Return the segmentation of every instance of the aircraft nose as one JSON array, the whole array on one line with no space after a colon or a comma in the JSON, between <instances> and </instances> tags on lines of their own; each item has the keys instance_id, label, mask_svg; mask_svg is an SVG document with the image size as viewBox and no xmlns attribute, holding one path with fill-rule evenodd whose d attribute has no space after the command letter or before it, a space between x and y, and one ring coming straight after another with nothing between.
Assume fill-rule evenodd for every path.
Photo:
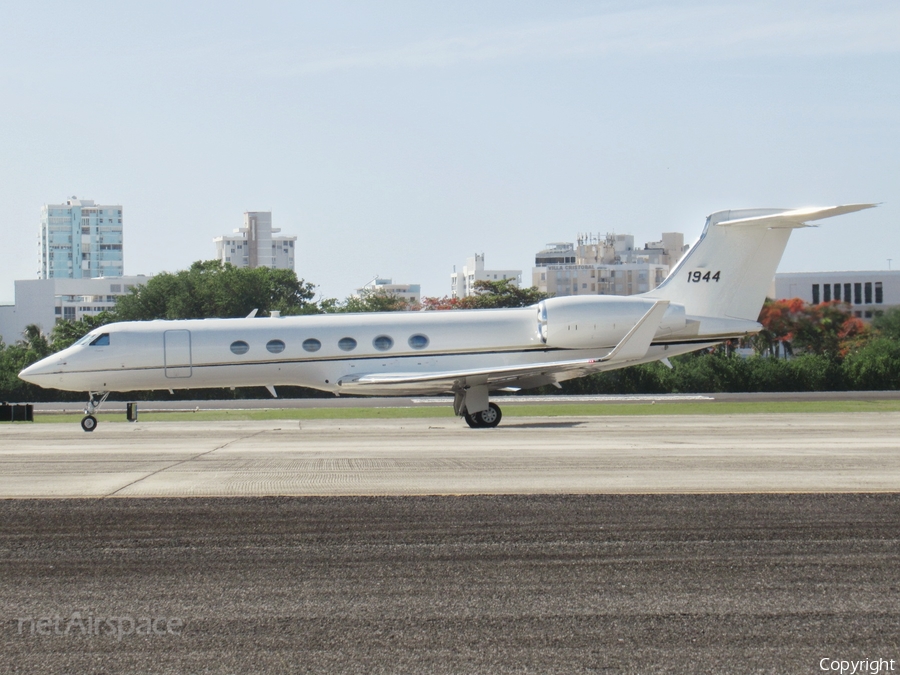
<instances>
[{"instance_id":1,"label":"aircraft nose","mask_svg":"<svg viewBox=\"0 0 900 675\"><path fill-rule=\"evenodd\" d=\"M18 375L20 379L33 384L41 384L41 378L50 374L54 371L59 363L59 358L51 356L41 360L29 366L21 371Z\"/></svg>"}]
</instances>

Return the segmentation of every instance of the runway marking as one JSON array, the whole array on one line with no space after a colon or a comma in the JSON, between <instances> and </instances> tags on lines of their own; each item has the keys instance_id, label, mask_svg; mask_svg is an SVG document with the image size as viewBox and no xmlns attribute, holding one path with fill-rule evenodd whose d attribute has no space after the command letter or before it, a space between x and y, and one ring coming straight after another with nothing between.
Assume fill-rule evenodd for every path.
<instances>
[{"instance_id":1,"label":"runway marking","mask_svg":"<svg viewBox=\"0 0 900 675\"><path fill-rule=\"evenodd\" d=\"M268 428L239 438L230 440L222 445L188 458L174 462L170 465L151 472L146 475L118 488L112 492L105 495L101 498L109 498L114 496L118 493L152 477L186 463L193 461L227 447L233 443L251 438L267 432Z\"/></svg>"}]
</instances>

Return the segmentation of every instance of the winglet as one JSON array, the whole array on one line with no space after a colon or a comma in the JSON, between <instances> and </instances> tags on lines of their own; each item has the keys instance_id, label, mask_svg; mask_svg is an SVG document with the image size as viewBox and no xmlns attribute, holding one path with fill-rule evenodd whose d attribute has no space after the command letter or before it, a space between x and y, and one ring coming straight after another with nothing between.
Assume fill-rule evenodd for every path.
<instances>
[{"instance_id":1,"label":"winglet","mask_svg":"<svg viewBox=\"0 0 900 675\"><path fill-rule=\"evenodd\" d=\"M652 307L608 354L597 360L601 362L619 362L636 360L644 357L647 353L658 328L669 305L668 301L661 300L654 303Z\"/></svg>"}]
</instances>

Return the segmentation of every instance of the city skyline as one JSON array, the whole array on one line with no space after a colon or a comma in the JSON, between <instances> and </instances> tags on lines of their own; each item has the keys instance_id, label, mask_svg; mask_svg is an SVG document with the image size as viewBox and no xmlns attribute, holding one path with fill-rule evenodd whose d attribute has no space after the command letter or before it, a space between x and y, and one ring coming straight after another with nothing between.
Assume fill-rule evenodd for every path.
<instances>
[{"instance_id":1,"label":"city skyline","mask_svg":"<svg viewBox=\"0 0 900 675\"><path fill-rule=\"evenodd\" d=\"M298 237L295 270L327 296L342 298L376 274L421 285L423 295L445 295L452 266L476 253L486 253L490 268L529 268L533 253L549 242L571 239L575 232L629 232L640 243L677 230L692 244L710 212L729 208L883 202L883 206L794 236L779 270L882 269L900 257L898 159L900 152L900 105L895 74L900 60L900 9L888 2L840 3L501 3L426 7L413 3L330 3L327 7L221 4L215 10L164 3L151 9L100 2L83 9L52 2L0 9L9 36L0 47L0 125L0 187L6 207L1 223L7 244L0 252L0 300L12 300L13 280L32 278L41 205L77 195L121 205L128 212L125 273L149 274L180 269L215 255L209 244L249 209L274 212L282 230Z\"/></svg>"}]
</instances>

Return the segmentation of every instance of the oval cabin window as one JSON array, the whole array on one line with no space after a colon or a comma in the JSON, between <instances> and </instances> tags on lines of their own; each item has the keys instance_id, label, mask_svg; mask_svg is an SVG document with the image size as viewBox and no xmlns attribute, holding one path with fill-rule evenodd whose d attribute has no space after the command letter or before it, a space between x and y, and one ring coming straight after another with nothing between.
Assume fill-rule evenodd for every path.
<instances>
[{"instance_id":1,"label":"oval cabin window","mask_svg":"<svg viewBox=\"0 0 900 675\"><path fill-rule=\"evenodd\" d=\"M356 348L357 344L356 340L350 337L345 337L340 339L338 343L339 348L344 351L351 351Z\"/></svg>"},{"instance_id":2,"label":"oval cabin window","mask_svg":"<svg viewBox=\"0 0 900 675\"><path fill-rule=\"evenodd\" d=\"M273 354L277 354L283 352L285 348L285 343L281 340L277 339L273 339L268 342L266 346L267 350Z\"/></svg>"},{"instance_id":3,"label":"oval cabin window","mask_svg":"<svg viewBox=\"0 0 900 675\"><path fill-rule=\"evenodd\" d=\"M377 350L381 351L385 351L389 350L393 346L394 342L392 338L386 335L376 336L373 341L373 345Z\"/></svg>"},{"instance_id":4,"label":"oval cabin window","mask_svg":"<svg viewBox=\"0 0 900 675\"><path fill-rule=\"evenodd\" d=\"M321 347L321 343L318 339L310 338L305 340L302 344L303 349L309 352L313 352L318 351Z\"/></svg>"},{"instance_id":5,"label":"oval cabin window","mask_svg":"<svg viewBox=\"0 0 900 675\"><path fill-rule=\"evenodd\" d=\"M422 334L415 334L409 338L408 343L411 348L416 349L423 349L428 346L429 342L429 338Z\"/></svg>"},{"instance_id":6,"label":"oval cabin window","mask_svg":"<svg viewBox=\"0 0 900 675\"><path fill-rule=\"evenodd\" d=\"M235 354L240 355L247 353L249 350L249 344L244 341L234 341L230 346L231 351Z\"/></svg>"}]
</instances>

